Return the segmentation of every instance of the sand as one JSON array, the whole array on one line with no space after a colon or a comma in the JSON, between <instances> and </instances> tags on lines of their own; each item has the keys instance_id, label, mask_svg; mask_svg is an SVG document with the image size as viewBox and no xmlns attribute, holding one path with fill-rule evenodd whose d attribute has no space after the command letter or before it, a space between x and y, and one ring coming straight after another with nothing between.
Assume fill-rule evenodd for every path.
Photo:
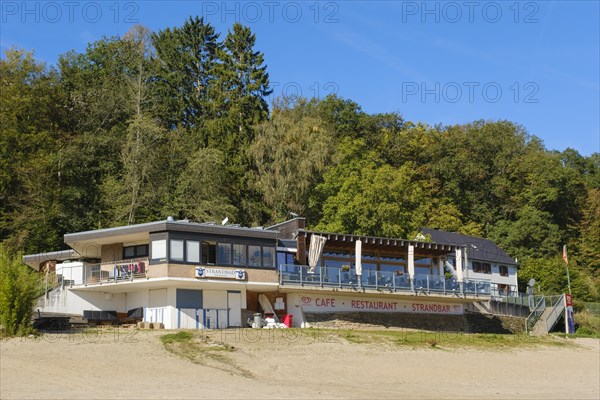
<instances>
[{"instance_id":1,"label":"sand","mask_svg":"<svg viewBox=\"0 0 600 400\"><path fill-rule=\"evenodd\" d=\"M5 399L73 399L253 398L453 398L494 399L498 398L541 399L600 399L600 341L596 339L576 339L575 346L553 347L541 346L492 350L465 348L433 349L397 347L350 343L335 335L316 337L282 337L280 333L269 336L264 330L259 339L252 330L219 332L210 332L211 340L225 341L235 347L234 352L225 352L223 360L208 360L203 366L166 351L158 338L166 332L139 331L105 331L100 335L78 333L45 335L41 338L10 339L0 342L0 398Z\"/></svg>"}]
</instances>

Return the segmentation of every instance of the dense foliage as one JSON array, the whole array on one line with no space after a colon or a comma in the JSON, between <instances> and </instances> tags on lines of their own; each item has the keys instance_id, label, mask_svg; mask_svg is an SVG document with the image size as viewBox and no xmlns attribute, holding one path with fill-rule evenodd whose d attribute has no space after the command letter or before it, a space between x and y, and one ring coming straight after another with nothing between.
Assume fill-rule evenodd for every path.
<instances>
[{"instance_id":1,"label":"dense foliage","mask_svg":"<svg viewBox=\"0 0 600 400\"><path fill-rule=\"evenodd\" d=\"M39 295L38 286L38 280L36 274L28 267L22 264L19 255L12 255L5 249L3 245L0 245L0 318L1 334L5 336L23 335L31 332L31 320L34 306L36 299Z\"/></svg>"},{"instance_id":2,"label":"dense foliage","mask_svg":"<svg viewBox=\"0 0 600 400\"><path fill-rule=\"evenodd\" d=\"M430 126L405 120L397 113L367 115L355 102L333 96L322 99L278 99L268 110L269 78L263 54L255 49L255 36L248 28L236 23L224 37L201 18L190 18L183 25L153 33L138 25L121 38L112 36L90 44L84 53L68 52L52 67L37 61L32 53L16 49L8 50L0 63L2 137L0 141L0 238L11 251L37 252L61 249L63 233L174 217L205 221L228 219L246 225L262 225L282 221L293 211L307 218L309 226L325 230L403 237L413 236L424 226L491 238L522 263L521 279L536 278L544 291L559 292L567 286L559 254L563 243L568 244L577 298L588 300L598 299L600 268L600 153L584 158L574 150L551 151L522 127L508 121L480 121L458 126Z\"/></svg>"}]
</instances>

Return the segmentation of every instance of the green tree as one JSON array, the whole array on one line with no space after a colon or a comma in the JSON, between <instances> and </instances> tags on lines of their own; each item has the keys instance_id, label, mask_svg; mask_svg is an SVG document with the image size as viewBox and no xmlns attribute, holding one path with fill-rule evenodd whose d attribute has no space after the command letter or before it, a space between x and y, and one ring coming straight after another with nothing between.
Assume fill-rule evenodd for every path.
<instances>
[{"instance_id":1,"label":"green tree","mask_svg":"<svg viewBox=\"0 0 600 400\"><path fill-rule=\"evenodd\" d=\"M387 165L379 165L367 159L349 165L337 166L326 173L322 184L317 186L317 191L326 193L323 209L323 217L315 229L337 232L350 232L358 234L400 237L408 237L417 233L425 222L429 201L426 188L415 177L414 165L408 163L398 168Z\"/></svg>"},{"instance_id":2,"label":"green tree","mask_svg":"<svg viewBox=\"0 0 600 400\"><path fill-rule=\"evenodd\" d=\"M196 133L199 146L208 146L208 137L203 127L205 119L211 117L212 88L215 78L215 68L217 64L217 51L223 45L218 41L219 35L211 24L198 17L190 17L181 27L167 28L152 35L152 41L157 54L158 68L153 88L154 96L157 100L157 113L169 129L180 125L188 129L193 129Z\"/></svg>"},{"instance_id":3,"label":"green tree","mask_svg":"<svg viewBox=\"0 0 600 400\"><path fill-rule=\"evenodd\" d=\"M225 185L227 177L224 167L224 159L222 153L215 149L204 148L199 150L192 156L185 169L179 177L177 184L177 190L175 194L175 215L186 218L190 218L200 221L220 220L227 216L232 217L237 211L228 199Z\"/></svg>"},{"instance_id":4,"label":"green tree","mask_svg":"<svg viewBox=\"0 0 600 400\"><path fill-rule=\"evenodd\" d=\"M248 28L236 22L226 36L222 47L218 51L219 63L215 71L216 81L212 96L212 120L207 124L210 137L209 145L222 151L225 158L225 164L230 178L228 182L229 196L238 211L237 220L244 224L258 223L262 217L261 212L264 208L260 203L260 194L253 190L250 184L252 168L247 151L254 138L254 127L268 118L268 106L265 98L271 94L269 87L269 77L262 53L255 50L256 37Z\"/></svg>"},{"instance_id":5,"label":"green tree","mask_svg":"<svg viewBox=\"0 0 600 400\"><path fill-rule=\"evenodd\" d=\"M36 61L33 54L20 50L12 49L5 52L5 58L0 61L0 117L1 123L0 148L0 235L12 249L23 249L29 251L41 248L52 248L58 246L61 242L58 230L59 222L64 217L66 210L61 200L61 143L64 137L59 127L61 120L60 94L57 86L58 76L55 71Z\"/></svg>"},{"instance_id":6,"label":"green tree","mask_svg":"<svg viewBox=\"0 0 600 400\"><path fill-rule=\"evenodd\" d=\"M600 189L589 189L587 204L583 212L583 217L580 228L581 234L580 246L581 257L580 255L581 263L600 279Z\"/></svg>"},{"instance_id":7,"label":"green tree","mask_svg":"<svg viewBox=\"0 0 600 400\"><path fill-rule=\"evenodd\" d=\"M31 330L31 321L33 310L38 293L38 282L37 275L21 262L19 255L11 255L7 250L4 245L0 244L0 325L2 326L3 334L8 336L28 334Z\"/></svg>"},{"instance_id":8,"label":"green tree","mask_svg":"<svg viewBox=\"0 0 600 400\"><path fill-rule=\"evenodd\" d=\"M269 121L263 123L257 127L257 136L248 150L256 166L254 182L264 201L271 211L271 220L278 222L287 218L290 211L302 215L306 215L310 193L321 180L322 174L330 165L330 160L333 150L333 135L330 128L302 98L293 105L290 99L279 99L276 103Z\"/></svg>"}]
</instances>

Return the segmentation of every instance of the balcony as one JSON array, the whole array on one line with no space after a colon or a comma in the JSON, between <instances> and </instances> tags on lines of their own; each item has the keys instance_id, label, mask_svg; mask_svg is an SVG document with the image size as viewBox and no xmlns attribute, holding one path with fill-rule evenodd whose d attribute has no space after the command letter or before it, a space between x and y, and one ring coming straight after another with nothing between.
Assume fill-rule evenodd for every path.
<instances>
[{"instance_id":1,"label":"balcony","mask_svg":"<svg viewBox=\"0 0 600 400\"><path fill-rule=\"evenodd\" d=\"M416 275L411 279L409 275L385 271L364 270L359 283L359 276L356 275L354 270L344 270L340 268L318 266L313 268L306 266L282 264L279 268L279 282L281 286L292 286L334 288L342 288L354 290L372 290L381 292L413 294L418 293L448 295L491 296L491 282L486 280L465 280L461 282L436 275Z\"/></svg>"},{"instance_id":2,"label":"balcony","mask_svg":"<svg viewBox=\"0 0 600 400\"><path fill-rule=\"evenodd\" d=\"M127 282L140 279L147 279L148 258L142 259L134 259L79 266L73 266L57 268L56 278L58 286L69 287L78 286L99 285L107 283L112 283Z\"/></svg>"}]
</instances>

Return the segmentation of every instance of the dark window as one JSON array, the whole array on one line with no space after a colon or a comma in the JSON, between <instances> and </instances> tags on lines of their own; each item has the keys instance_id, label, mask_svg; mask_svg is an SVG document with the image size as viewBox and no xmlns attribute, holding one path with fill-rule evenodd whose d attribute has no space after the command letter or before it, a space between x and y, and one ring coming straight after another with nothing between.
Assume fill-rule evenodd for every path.
<instances>
[{"instance_id":1,"label":"dark window","mask_svg":"<svg viewBox=\"0 0 600 400\"><path fill-rule=\"evenodd\" d=\"M277 253L277 267L292 265L298 264L297 263L294 253L278 252Z\"/></svg>"},{"instance_id":2,"label":"dark window","mask_svg":"<svg viewBox=\"0 0 600 400\"><path fill-rule=\"evenodd\" d=\"M275 249L276 248L264 246L266 247L263 247L263 267L268 268L274 268L275 256Z\"/></svg>"},{"instance_id":3,"label":"dark window","mask_svg":"<svg viewBox=\"0 0 600 400\"><path fill-rule=\"evenodd\" d=\"M178 289L176 291L176 308L183 308L202 309L202 290Z\"/></svg>"},{"instance_id":4,"label":"dark window","mask_svg":"<svg viewBox=\"0 0 600 400\"><path fill-rule=\"evenodd\" d=\"M499 268L499 272L501 276L509 276L508 267L504 265L500 265Z\"/></svg>"},{"instance_id":5,"label":"dark window","mask_svg":"<svg viewBox=\"0 0 600 400\"><path fill-rule=\"evenodd\" d=\"M491 274L491 264L482 262L474 261L472 264L473 268L473 272L479 273L490 274Z\"/></svg>"},{"instance_id":6,"label":"dark window","mask_svg":"<svg viewBox=\"0 0 600 400\"><path fill-rule=\"evenodd\" d=\"M233 244L233 265L238 266L245 266L247 265L246 260L246 245L240 244Z\"/></svg>"},{"instance_id":7,"label":"dark window","mask_svg":"<svg viewBox=\"0 0 600 400\"><path fill-rule=\"evenodd\" d=\"M251 267L260 267L262 264L262 257L261 246L249 245L248 248L248 257L249 263L247 264Z\"/></svg>"},{"instance_id":8,"label":"dark window","mask_svg":"<svg viewBox=\"0 0 600 400\"><path fill-rule=\"evenodd\" d=\"M220 265L231 265L232 257L232 248L231 244L227 243L218 243L217 246L217 264Z\"/></svg>"},{"instance_id":9,"label":"dark window","mask_svg":"<svg viewBox=\"0 0 600 400\"><path fill-rule=\"evenodd\" d=\"M207 265L212 265L216 264L216 242L212 242L204 241L202 243L202 264Z\"/></svg>"},{"instance_id":10,"label":"dark window","mask_svg":"<svg viewBox=\"0 0 600 400\"><path fill-rule=\"evenodd\" d=\"M487 263L482 263L482 267L483 271L482 272L486 274L491 274L491 264Z\"/></svg>"},{"instance_id":11,"label":"dark window","mask_svg":"<svg viewBox=\"0 0 600 400\"><path fill-rule=\"evenodd\" d=\"M149 246L147 245L138 245L136 246L131 246L123 247L123 259L146 257L148 256L148 252Z\"/></svg>"}]
</instances>

